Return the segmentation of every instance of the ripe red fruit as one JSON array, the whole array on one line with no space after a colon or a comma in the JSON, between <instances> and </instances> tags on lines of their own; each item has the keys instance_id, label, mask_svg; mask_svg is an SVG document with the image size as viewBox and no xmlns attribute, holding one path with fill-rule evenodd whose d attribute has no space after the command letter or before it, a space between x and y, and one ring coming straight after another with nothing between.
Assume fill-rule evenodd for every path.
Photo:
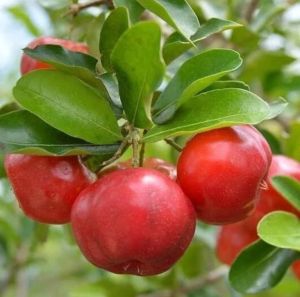
<instances>
[{"instance_id":1,"label":"ripe red fruit","mask_svg":"<svg viewBox=\"0 0 300 297\"><path fill-rule=\"evenodd\" d=\"M226 264L231 265L240 252L250 244L258 239L258 237L255 230L250 230L244 227L246 226L240 222L234 224L223 226L220 230L217 240L216 248L216 252L218 259L222 262Z\"/></svg>"},{"instance_id":2,"label":"ripe red fruit","mask_svg":"<svg viewBox=\"0 0 300 297\"><path fill-rule=\"evenodd\" d=\"M88 53L88 49L87 45L69 40L60 39L51 37L39 37L28 44L27 48L28 47L32 49L40 45L52 44L53 45L59 45L71 51L77 52ZM28 72L39 69L45 69L52 68L52 66L44 62L36 60L32 58L25 54L23 54L21 60L21 74L23 75L27 73Z\"/></svg>"},{"instance_id":3,"label":"ripe red fruit","mask_svg":"<svg viewBox=\"0 0 300 297\"><path fill-rule=\"evenodd\" d=\"M150 157L145 159L143 164L143 168L155 169L165 174L171 178L172 180L176 180L177 175L176 168L174 165L164 160L157 158ZM116 170L120 170L127 169L132 167L131 163L132 163L131 159L122 162L118 162L113 165L106 168L99 173L98 176L101 177L107 174Z\"/></svg>"},{"instance_id":4,"label":"ripe red fruit","mask_svg":"<svg viewBox=\"0 0 300 297\"><path fill-rule=\"evenodd\" d=\"M300 280L300 260L296 261L295 261L292 266L292 269L296 277L296 278Z\"/></svg>"},{"instance_id":5,"label":"ripe red fruit","mask_svg":"<svg viewBox=\"0 0 300 297\"><path fill-rule=\"evenodd\" d=\"M161 273L169 269L183 254L192 239L194 233L196 216L191 203L177 184L165 175L153 169L139 168L132 168L112 172L106 175L80 193L72 208L71 221L76 240L82 252L90 262L99 267L115 273L123 274L150 275Z\"/></svg>"},{"instance_id":6,"label":"ripe red fruit","mask_svg":"<svg viewBox=\"0 0 300 297\"><path fill-rule=\"evenodd\" d=\"M78 194L92 182L92 178L87 171L80 163L77 157L56 157L34 156L15 154L11 154L6 156L4 164L9 179L20 206L26 215L31 218L42 223L57 224L62 224L70 221L71 208Z\"/></svg>"},{"instance_id":7,"label":"ripe red fruit","mask_svg":"<svg viewBox=\"0 0 300 297\"><path fill-rule=\"evenodd\" d=\"M260 133L253 126L244 125L213 130L203 133L198 134L188 142L180 156L177 166L178 181L184 192L192 201L196 209L197 213L199 219L207 223L214 224L227 224L239 221L250 215L256 205L261 189L261 185L267 173L272 157L270 149L267 143Z\"/></svg>"}]
</instances>

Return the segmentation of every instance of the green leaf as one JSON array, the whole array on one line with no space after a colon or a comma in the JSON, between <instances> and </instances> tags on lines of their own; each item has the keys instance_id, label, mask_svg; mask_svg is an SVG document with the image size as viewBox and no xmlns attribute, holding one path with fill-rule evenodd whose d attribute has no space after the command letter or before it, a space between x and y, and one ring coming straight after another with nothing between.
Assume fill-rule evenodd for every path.
<instances>
[{"instance_id":1,"label":"green leaf","mask_svg":"<svg viewBox=\"0 0 300 297\"><path fill-rule=\"evenodd\" d=\"M259 223L257 228L259 237L264 241L272 245L280 248L284 248L293 250L300 251L300 221L298 217L294 214L282 211L276 211L266 215Z\"/></svg>"},{"instance_id":2,"label":"green leaf","mask_svg":"<svg viewBox=\"0 0 300 297\"><path fill-rule=\"evenodd\" d=\"M261 129L261 127L259 130L267 141L271 148L273 154L280 154L284 153L282 151L281 144L278 138L269 131L265 129Z\"/></svg>"},{"instance_id":3,"label":"green leaf","mask_svg":"<svg viewBox=\"0 0 300 297\"><path fill-rule=\"evenodd\" d=\"M244 69L243 73L241 75L241 79L248 81L255 80L259 79L269 73L280 70L284 67L290 64L295 61L295 58L280 51L264 51L262 50L258 51L256 50L249 56L245 62Z\"/></svg>"},{"instance_id":4,"label":"green leaf","mask_svg":"<svg viewBox=\"0 0 300 297\"><path fill-rule=\"evenodd\" d=\"M243 124L256 124L267 118L270 112L270 108L267 103L256 95L248 91L240 89L221 89L207 92L194 97L193 97L179 108L172 119L162 125L155 126L145 135L144 140L147 142L154 142L169 137L180 135L203 132L209 130L229 126Z\"/></svg>"},{"instance_id":5,"label":"green leaf","mask_svg":"<svg viewBox=\"0 0 300 297\"><path fill-rule=\"evenodd\" d=\"M76 76L82 80L89 84L98 90L103 97L108 98L108 95L104 85L102 84L101 80L98 80L95 73L97 61L98 60L93 57L83 53L75 52L70 51L58 45L40 45L33 49L25 48L23 52L35 59L40 60L54 66L58 69Z\"/></svg>"},{"instance_id":6,"label":"green leaf","mask_svg":"<svg viewBox=\"0 0 300 297\"><path fill-rule=\"evenodd\" d=\"M197 31L191 38L191 39L195 44L206 38L212 34L219 33L225 30L241 27L241 25L235 22L230 21L216 18L213 18L208 20L205 24L200 27ZM175 32L169 36L163 48L163 56L166 64L168 64L189 49L192 48L192 44L187 40L179 33Z\"/></svg>"},{"instance_id":7,"label":"green leaf","mask_svg":"<svg viewBox=\"0 0 300 297\"><path fill-rule=\"evenodd\" d=\"M217 81L210 85L210 86L203 90L203 92L206 92L212 90L230 88L238 88L243 89L248 91L250 90L249 86L245 83L241 81L231 80L225 80L223 81Z\"/></svg>"},{"instance_id":8,"label":"green leaf","mask_svg":"<svg viewBox=\"0 0 300 297\"><path fill-rule=\"evenodd\" d=\"M117 80L114 74L110 73L105 73L101 75L100 78L105 86L114 105L121 109L122 107L122 105L119 93L118 84Z\"/></svg>"},{"instance_id":9,"label":"green leaf","mask_svg":"<svg viewBox=\"0 0 300 297\"><path fill-rule=\"evenodd\" d=\"M114 5L117 7L125 7L128 9L131 21L133 23L137 22L139 19L144 10L144 8L135 0L113 0Z\"/></svg>"},{"instance_id":10,"label":"green leaf","mask_svg":"<svg viewBox=\"0 0 300 297\"><path fill-rule=\"evenodd\" d=\"M287 200L297 209L300 211L300 185L299 181L291 177L285 176L274 176L271 182L274 188Z\"/></svg>"},{"instance_id":11,"label":"green leaf","mask_svg":"<svg viewBox=\"0 0 300 297\"><path fill-rule=\"evenodd\" d=\"M101 55L101 61L104 68L109 71L113 71L110 59L111 59L111 53L115 45L119 39L122 34L129 28L129 19L128 10L124 7L119 7L112 11L108 17L105 21L103 25L100 37L100 42L99 47Z\"/></svg>"},{"instance_id":12,"label":"green leaf","mask_svg":"<svg viewBox=\"0 0 300 297\"><path fill-rule=\"evenodd\" d=\"M200 25L197 16L189 5L185 0L175 0L171 1L167 0L137 0L140 4L161 18L165 21L189 40L192 35L197 31Z\"/></svg>"},{"instance_id":13,"label":"green leaf","mask_svg":"<svg viewBox=\"0 0 300 297\"><path fill-rule=\"evenodd\" d=\"M274 118L281 113L287 107L288 103L285 99L281 98L278 98L280 99L271 102L270 105L270 111L269 115L267 119L271 119Z\"/></svg>"},{"instance_id":14,"label":"green leaf","mask_svg":"<svg viewBox=\"0 0 300 297\"><path fill-rule=\"evenodd\" d=\"M244 250L241 253L233 264L230 271L229 276L230 283L233 288L239 292L243 293L254 294L273 287L278 284L285 274L291 263L299 257L295 251L277 248L262 241L258 241Z\"/></svg>"},{"instance_id":15,"label":"green leaf","mask_svg":"<svg viewBox=\"0 0 300 297\"><path fill-rule=\"evenodd\" d=\"M122 137L115 117L107 101L102 97L91 87L79 79L71 75L55 70L40 70L31 72L19 79L13 91L15 97L18 103L23 107L36 115L53 127L71 136L80 138L95 144L111 144L119 141Z\"/></svg>"},{"instance_id":16,"label":"green leaf","mask_svg":"<svg viewBox=\"0 0 300 297\"><path fill-rule=\"evenodd\" d=\"M105 145L99 146L87 143L81 140L69 136L51 127L34 115L24 110L16 111L0 116L0 141L2 148L5 152L28 153L38 155L54 155L52 156L87 154L107 156L117 151L119 145Z\"/></svg>"},{"instance_id":17,"label":"green leaf","mask_svg":"<svg viewBox=\"0 0 300 297\"><path fill-rule=\"evenodd\" d=\"M140 128L149 128L152 124L150 112L152 96L154 91L159 85L162 80L165 68L161 58L160 47L160 41L161 35L160 28L155 22L143 22L135 25L129 29L121 36L112 53L111 58L112 63L117 75L119 86L121 100L126 114L128 118L129 122Z\"/></svg>"},{"instance_id":18,"label":"green leaf","mask_svg":"<svg viewBox=\"0 0 300 297\"><path fill-rule=\"evenodd\" d=\"M212 49L191 58L184 63L179 69L155 103L154 108L154 116L155 122L160 124L168 120L172 117L179 106L193 96L226 74L236 69L241 65L242 61L238 53L234 51L226 49Z\"/></svg>"},{"instance_id":19,"label":"green leaf","mask_svg":"<svg viewBox=\"0 0 300 297\"><path fill-rule=\"evenodd\" d=\"M8 7L7 11L12 15L14 16L14 18L24 25L24 26L32 35L36 36L40 36L41 34L41 32L37 26L32 22L33 18L30 17L30 13L28 13L23 5L15 5L17 6L12 6Z\"/></svg>"},{"instance_id":20,"label":"green leaf","mask_svg":"<svg viewBox=\"0 0 300 297\"><path fill-rule=\"evenodd\" d=\"M300 122L299 120L294 122L290 125L290 133L285 143L285 153L289 156L299 161L300 161ZM300 85L300 79L299 81L299 87Z\"/></svg>"}]
</instances>

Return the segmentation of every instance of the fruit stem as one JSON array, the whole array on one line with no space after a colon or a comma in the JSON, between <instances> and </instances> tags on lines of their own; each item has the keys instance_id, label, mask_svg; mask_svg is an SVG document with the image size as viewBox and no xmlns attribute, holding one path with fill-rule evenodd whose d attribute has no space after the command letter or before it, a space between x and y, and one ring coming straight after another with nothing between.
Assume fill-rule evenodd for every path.
<instances>
[{"instance_id":1,"label":"fruit stem","mask_svg":"<svg viewBox=\"0 0 300 297\"><path fill-rule=\"evenodd\" d=\"M182 152L183 148L173 140L169 139L164 139L164 141L175 149L179 152Z\"/></svg>"},{"instance_id":2,"label":"fruit stem","mask_svg":"<svg viewBox=\"0 0 300 297\"><path fill-rule=\"evenodd\" d=\"M132 162L132 167L135 168L139 167L140 163L139 145L140 141L140 134L138 129L133 127L130 134L131 136L131 141L133 153Z\"/></svg>"}]
</instances>

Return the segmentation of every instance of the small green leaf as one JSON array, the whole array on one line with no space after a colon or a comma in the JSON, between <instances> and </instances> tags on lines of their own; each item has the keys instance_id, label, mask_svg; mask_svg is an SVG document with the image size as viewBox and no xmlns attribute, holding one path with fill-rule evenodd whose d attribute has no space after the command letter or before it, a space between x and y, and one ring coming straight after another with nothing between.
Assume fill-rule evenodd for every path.
<instances>
[{"instance_id":1,"label":"small green leaf","mask_svg":"<svg viewBox=\"0 0 300 297\"><path fill-rule=\"evenodd\" d=\"M107 101L102 97L91 87L79 79L71 75L55 70L41 70L31 72L19 79L13 91L15 97L18 103L23 107L36 115L53 127L65 133L74 137L83 139L94 144L110 144L119 141L122 137L115 117Z\"/></svg>"},{"instance_id":2,"label":"small green leaf","mask_svg":"<svg viewBox=\"0 0 300 297\"><path fill-rule=\"evenodd\" d=\"M264 241L272 245L280 248L284 248L293 250L300 251L300 221L298 217L294 214L282 211L276 211L266 215L259 223L257 228L259 237Z\"/></svg>"},{"instance_id":3,"label":"small green leaf","mask_svg":"<svg viewBox=\"0 0 300 297\"><path fill-rule=\"evenodd\" d=\"M191 58L184 63L179 69L155 103L154 108L154 116L155 122L161 124L168 120L172 117L179 106L193 96L226 74L236 69L241 65L242 61L238 53L234 51L226 49L212 49Z\"/></svg>"},{"instance_id":4,"label":"small green leaf","mask_svg":"<svg viewBox=\"0 0 300 297\"><path fill-rule=\"evenodd\" d=\"M279 139L274 134L269 131L265 129L261 129L261 127L259 130L267 141L271 149L273 154L280 154L284 153L282 152L281 143Z\"/></svg>"},{"instance_id":5,"label":"small green leaf","mask_svg":"<svg viewBox=\"0 0 300 297\"><path fill-rule=\"evenodd\" d=\"M241 253L232 265L229 275L230 284L236 291L247 294L254 294L273 287L280 282L292 262L300 256L295 251L277 248L262 241L258 241L241 252Z\"/></svg>"},{"instance_id":6,"label":"small green leaf","mask_svg":"<svg viewBox=\"0 0 300 297\"><path fill-rule=\"evenodd\" d=\"M235 22L230 21L216 18L213 18L208 20L205 24L203 24L191 38L191 39L195 44L206 38L212 34L219 33L225 30L241 27L241 25ZM189 49L192 48L192 44L187 40L179 33L176 32L169 36L169 37L164 45L163 50L163 56L166 64L168 64Z\"/></svg>"},{"instance_id":7,"label":"small green leaf","mask_svg":"<svg viewBox=\"0 0 300 297\"><path fill-rule=\"evenodd\" d=\"M100 76L100 78L101 80L105 86L108 92L111 99L111 100L115 106L121 109L122 107L122 105L119 93L118 84L117 80L114 74L112 73L105 73Z\"/></svg>"},{"instance_id":8,"label":"small green leaf","mask_svg":"<svg viewBox=\"0 0 300 297\"><path fill-rule=\"evenodd\" d=\"M71 137L51 127L34 115L25 110L21 110L8 113L0 116L0 143L4 152L27 153L38 155L52 155L56 156L61 155L74 155L83 154L102 155L106 156L115 152L118 148L119 144L111 145L105 145L99 146L87 143L79 139Z\"/></svg>"},{"instance_id":9,"label":"small green leaf","mask_svg":"<svg viewBox=\"0 0 300 297\"><path fill-rule=\"evenodd\" d=\"M121 37L117 43L112 53L111 58L113 66L116 71L117 77L119 84L120 95L123 106L129 122L140 128L148 128L152 126L150 111L152 97L155 90L159 85L162 80L164 72L164 65L161 58L160 47L160 43L161 35L160 28L155 22L143 22L135 25L126 31Z\"/></svg>"},{"instance_id":10,"label":"small green leaf","mask_svg":"<svg viewBox=\"0 0 300 297\"><path fill-rule=\"evenodd\" d=\"M54 66L58 69L76 76L82 80L89 84L98 90L103 97L108 98L107 92L102 82L95 77L95 73L97 61L94 57L83 53L75 52L70 51L58 45L40 45L33 49L25 48L23 52L35 59L45 62Z\"/></svg>"},{"instance_id":11,"label":"small green leaf","mask_svg":"<svg viewBox=\"0 0 300 297\"><path fill-rule=\"evenodd\" d=\"M291 177L285 176L274 176L271 182L274 188L287 200L297 209L300 211L300 185L299 181Z\"/></svg>"},{"instance_id":12,"label":"small green leaf","mask_svg":"<svg viewBox=\"0 0 300 297\"><path fill-rule=\"evenodd\" d=\"M161 18L165 21L189 40L192 35L197 31L200 25L197 16L189 5L185 0L171 0L173 1L165 0L137 0L140 4Z\"/></svg>"},{"instance_id":13,"label":"small green leaf","mask_svg":"<svg viewBox=\"0 0 300 297\"><path fill-rule=\"evenodd\" d=\"M124 7L119 7L112 11L104 23L102 29L100 36L100 42L99 47L101 55L101 61L104 68L109 71L113 71L110 59L112 50L122 34L129 28L129 19L128 10Z\"/></svg>"},{"instance_id":14,"label":"small green leaf","mask_svg":"<svg viewBox=\"0 0 300 297\"><path fill-rule=\"evenodd\" d=\"M268 118L269 119L271 119L277 116L278 115L287 107L288 103L285 99L281 98L279 98L279 99L270 103L270 112Z\"/></svg>"},{"instance_id":15,"label":"small green leaf","mask_svg":"<svg viewBox=\"0 0 300 297\"><path fill-rule=\"evenodd\" d=\"M223 81L217 81L210 85L210 86L203 90L203 92L206 92L212 90L230 88L238 88L243 89L248 91L250 90L249 86L245 83L241 81L229 80L225 80Z\"/></svg>"},{"instance_id":16,"label":"small green leaf","mask_svg":"<svg viewBox=\"0 0 300 297\"><path fill-rule=\"evenodd\" d=\"M133 23L137 22L139 19L144 10L144 8L135 0L113 0L114 5L117 7L125 7L128 9L131 21Z\"/></svg>"},{"instance_id":17,"label":"small green leaf","mask_svg":"<svg viewBox=\"0 0 300 297\"><path fill-rule=\"evenodd\" d=\"M300 121L298 120L297 120L290 125L290 133L286 140L285 145L285 153L289 156L299 161L300 161ZM299 87L300 85L300 79L299 81Z\"/></svg>"},{"instance_id":18,"label":"small green leaf","mask_svg":"<svg viewBox=\"0 0 300 297\"><path fill-rule=\"evenodd\" d=\"M270 112L270 108L267 103L256 95L248 91L240 89L221 89L207 92L191 98L177 110L173 118L163 125L159 125L154 127L145 135L144 140L147 142L154 142L169 137L180 135L203 132L209 130L229 126L243 124L256 124L267 118Z\"/></svg>"}]
</instances>

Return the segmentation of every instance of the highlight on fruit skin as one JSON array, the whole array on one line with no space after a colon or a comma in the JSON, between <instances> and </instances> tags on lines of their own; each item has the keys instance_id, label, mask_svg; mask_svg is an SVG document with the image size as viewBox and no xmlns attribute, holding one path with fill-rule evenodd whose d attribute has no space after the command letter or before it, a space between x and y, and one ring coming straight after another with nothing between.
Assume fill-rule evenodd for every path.
<instances>
[{"instance_id":1,"label":"highlight on fruit skin","mask_svg":"<svg viewBox=\"0 0 300 297\"><path fill-rule=\"evenodd\" d=\"M212 130L207 132L197 134L185 146L178 160L177 169L178 180L179 184L185 193L191 200L197 212L198 219L206 223L211 224L222 225L234 223L242 220L249 216L253 211L259 199L261 191L261 183L266 177L271 162L272 156L270 148L268 144L261 134L253 127L248 125L242 125Z\"/></svg>"},{"instance_id":2,"label":"highlight on fruit skin","mask_svg":"<svg viewBox=\"0 0 300 297\"><path fill-rule=\"evenodd\" d=\"M51 37L46 37L42 36L44 37L39 37L35 39L27 45L28 48L33 49L40 45L45 45L50 44L55 45L59 45L71 51L75 52L88 53L89 49L87 45L83 43L76 42L71 40L62 39ZM34 59L24 53L23 52L21 59L20 70L22 75L23 75L31 71L41 69L48 69L53 67L50 64Z\"/></svg>"},{"instance_id":3,"label":"highlight on fruit skin","mask_svg":"<svg viewBox=\"0 0 300 297\"><path fill-rule=\"evenodd\" d=\"M72 209L71 222L73 231L76 241L85 257L96 266L114 273L123 274L131 274L143 276L159 274L169 269L182 256L192 240L195 231L196 215L190 200L186 197L177 183L164 174L152 169L144 168L132 168L112 172L104 176L80 193Z\"/></svg>"},{"instance_id":4,"label":"highlight on fruit skin","mask_svg":"<svg viewBox=\"0 0 300 297\"><path fill-rule=\"evenodd\" d=\"M86 169L80 162L77 156L63 157L35 156L18 154L10 154L5 157L4 165L7 175L19 204L25 215L32 219L41 223L54 224L64 224L70 221L71 208L79 193L94 181L94 175Z\"/></svg>"}]
</instances>

